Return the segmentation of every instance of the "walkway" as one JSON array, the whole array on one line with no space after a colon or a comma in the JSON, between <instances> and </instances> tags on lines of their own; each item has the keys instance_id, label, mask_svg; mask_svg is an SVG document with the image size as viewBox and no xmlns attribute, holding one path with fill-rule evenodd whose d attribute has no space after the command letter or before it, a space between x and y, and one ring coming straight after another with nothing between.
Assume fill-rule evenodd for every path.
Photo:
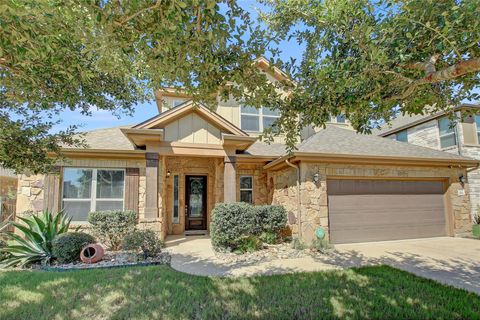
<instances>
[{"instance_id":1,"label":"walkway","mask_svg":"<svg viewBox=\"0 0 480 320\"><path fill-rule=\"evenodd\" d=\"M334 252L321 258L305 258L276 260L258 263L243 263L239 264L225 263L217 258L214 253L208 236L172 236L167 239L167 246L172 254L172 267L176 270L195 275L216 276L239 276L266 275L287 273L320 271L376 264L386 264L431 279L480 294L480 240L456 238L436 238L356 244L337 245Z\"/></svg>"}]
</instances>

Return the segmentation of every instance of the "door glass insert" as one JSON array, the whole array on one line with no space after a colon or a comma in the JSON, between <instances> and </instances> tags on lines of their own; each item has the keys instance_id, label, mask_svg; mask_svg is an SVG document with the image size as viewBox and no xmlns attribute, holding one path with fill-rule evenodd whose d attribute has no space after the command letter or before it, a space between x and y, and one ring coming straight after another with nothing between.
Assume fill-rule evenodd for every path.
<instances>
[{"instance_id":1,"label":"door glass insert","mask_svg":"<svg viewBox=\"0 0 480 320\"><path fill-rule=\"evenodd\" d=\"M189 204L190 208L189 209L189 213L190 217L202 217L203 213L203 178L199 177L191 177L190 180L190 185Z\"/></svg>"}]
</instances>

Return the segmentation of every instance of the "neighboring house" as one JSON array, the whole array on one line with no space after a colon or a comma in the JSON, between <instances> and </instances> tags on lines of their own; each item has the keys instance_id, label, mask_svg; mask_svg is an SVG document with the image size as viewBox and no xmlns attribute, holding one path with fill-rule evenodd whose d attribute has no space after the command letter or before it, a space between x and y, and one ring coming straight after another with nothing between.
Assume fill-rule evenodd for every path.
<instances>
[{"instance_id":1,"label":"neighboring house","mask_svg":"<svg viewBox=\"0 0 480 320\"><path fill-rule=\"evenodd\" d=\"M85 138L89 147L85 149L64 148L68 161L58 164L58 175L23 175L19 177L21 185L34 189L41 185L40 194L23 188L18 200L17 211L50 209L55 210L64 209L78 225L84 223L90 210L130 209L139 212L140 227L154 229L163 237L172 234L208 232L212 210L216 203L242 201L258 204L276 204L285 206L293 234L306 242L312 241L316 228L323 227L332 243L401 239L446 235L452 236L465 232L471 227L469 198L463 194L463 184L459 181L469 168L477 166L476 160L431 149L355 133L341 117L322 130L306 130L296 152L288 154L280 136L273 144L264 144L256 139L261 130L272 123L278 115L274 110L256 110L233 101L219 103L218 108L213 111L169 89L156 94L159 106L159 115L133 126L109 128L87 132ZM283 74L273 72L270 76L279 80Z\"/></svg>"},{"instance_id":2,"label":"neighboring house","mask_svg":"<svg viewBox=\"0 0 480 320\"><path fill-rule=\"evenodd\" d=\"M463 104L453 108L455 117L447 116L445 112L439 112L427 115L399 116L373 133L383 137L443 151L480 160L480 109L480 105ZM471 209L471 214L477 214L480 206L480 169L472 168L467 171L466 181L469 187L467 191L470 197ZM477 110L479 114L475 114Z\"/></svg>"},{"instance_id":3,"label":"neighboring house","mask_svg":"<svg viewBox=\"0 0 480 320\"><path fill-rule=\"evenodd\" d=\"M17 188L18 179L16 174L11 170L0 167L0 221L1 221L8 216L14 213L16 200Z\"/></svg>"}]
</instances>

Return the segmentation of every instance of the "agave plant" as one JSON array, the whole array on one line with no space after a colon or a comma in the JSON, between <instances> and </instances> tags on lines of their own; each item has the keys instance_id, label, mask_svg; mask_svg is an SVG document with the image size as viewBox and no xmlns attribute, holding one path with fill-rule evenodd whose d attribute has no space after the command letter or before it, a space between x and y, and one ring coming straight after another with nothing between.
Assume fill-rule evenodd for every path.
<instances>
[{"instance_id":1,"label":"agave plant","mask_svg":"<svg viewBox=\"0 0 480 320\"><path fill-rule=\"evenodd\" d=\"M7 246L0 251L10 254L8 258L2 262L6 267L21 266L25 266L34 263L41 263L46 264L50 262L52 258L52 241L58 235L68 231L71 220L62 211L55 214L49 211L43 211L42 213L33 215L29 217L17 217L22 223L14 222L10 223L24 236L11 232L4 233L10 241Z\"/></svg>"}]
</instances>

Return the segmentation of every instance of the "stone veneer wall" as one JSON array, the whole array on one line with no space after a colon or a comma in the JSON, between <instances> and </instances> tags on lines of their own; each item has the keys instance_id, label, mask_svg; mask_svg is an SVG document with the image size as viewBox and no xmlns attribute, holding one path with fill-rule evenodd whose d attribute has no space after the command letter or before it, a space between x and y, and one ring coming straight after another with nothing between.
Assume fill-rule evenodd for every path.
<instances>
[{"instance_id":1,"label":"stone veneer wall","mask_svg":"<svg viewBox=\"0 0 480 320\"><path fill-rule=\"evenodd\" d=\"M473 170L469 169L467 176L468 181L470 198L471 206L471 212L472 216L480 213L480 169L475 169ZM471 158L480 160L480 146L468 145L462 145L462 153L463 155Z\"/></svg>"},{"instance_id":2,"label":"stone veneer wall","mask_svg":"<svg viewBox=\"0 0 480 320\"><path fill-rule=\"evenodd\" d=\"M16 209L17 215L21 215L27 212L41 212L44 208L44 199L45 175L40 175L22 174L18 176L17 200ZM144 223L145 195L145 186L146 182L145 173L145 160L123 160L89 159L72 159L67 162L60 164L64 167L100 168L139 168L139 215L140 227L144 227L149 224ZM158 223L153 228L158 229ZM74 222L71 227L76 227ZM158 203L161 207L161 202ZM155 230L158 232L161 230Z\"/></svg>"},{"instance_id":3,"label":"stone veneer wall","mask_svg":"<svg viewBox=\"0 0 480 320\"><path fill-rule=\"evenodd\" d=\"M223 201L223 158L178 157L164 157L164 163L165 173L162 178L165 188L159 189L161 195L165 201L165 209L163 212L163 218L166 224L166 234L183 234L185 227L185 175L207 175L207 183L208 187L207 200L207 229L209 228L211 211L216 203ZM173 223L173 175L179 175L179 223ZM167 171L170 171L170 176L166 177Z\"/></svg>"},{"instance_id":4,"label":"stone veneer wall","mask_svg":"<svg viewBox=\"0 0 480 320\"><path fill-rule=\"evenodd\" d=\"M237 173L236 177L237 185L236 183L237 196L236 194L237 201L240 201L240 176L253 176L253 203L256 205L263 205L268 203L268 198L267 177L267 172L263 169L264 163L258 164L237 164Z\"/></svg>"},{"instance_id":5,"label":"stone veneer wall","mask_svg":"<svg viewBox=\"0 0 480 320\"><path fill-rule=\"evenodd\" d=\"M327 179L332 176L388 178L449 178L451 182L447 195L453 218L453 228L456 235L468 232L471 228L470 204L468 194L458 195L457 191L462 188L458 180L459 173L465 174L465 170L461 169L413 167L377 166L355 165L300 163L301 177L300 189L301 193L301 216L302 240L309 244L314 238L314 230L318 227L323 227L328 231L329 224L328 217L328 204ZM293 235L298 235L298 221L296 187L296 174L294 168L289 168L273 173L275 189L272 203L284 205L289 214L289 221ZM319 174L320 180L317 184L313 180L314 174ZM464 185L467 190L468 185Z\"/></svg>"}]
</instances>

